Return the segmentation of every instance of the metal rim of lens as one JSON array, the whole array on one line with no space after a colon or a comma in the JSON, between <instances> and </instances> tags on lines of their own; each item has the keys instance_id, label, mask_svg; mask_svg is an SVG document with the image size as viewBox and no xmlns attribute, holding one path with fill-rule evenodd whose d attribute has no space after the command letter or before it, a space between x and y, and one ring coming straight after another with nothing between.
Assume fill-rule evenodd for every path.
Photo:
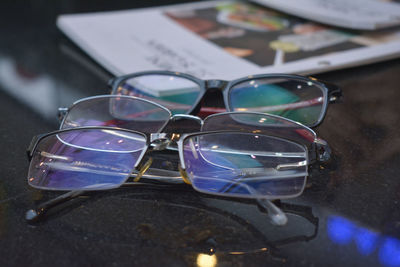
<instances>
[{"instance_id":1,"label":"metal rim of lens","mask_svg":"<svg viewBox=\"0 0 400 267\"><path fill-rule=\"evenodd\" d=\"M167 108L153 101L134 96L120 95L95 95L97 96L93 96L80 99L76 101L69 107L67 112L63 118L62 122L60 124L60 130L64 129L63 127L66 119L71 111L76 108L81 104L86 103L84 102L91 101L101 99L105 99L120 98L129 99L133 101L145 102L156 106L164 111L168 113L168 120L166 120L162 126L161 126L157 132L161 131L168 123L172 115L171 111Z\"/></svg>"},{"instance_id":2,"label":"metal rim of lens","mask_svg":"<svg viewBox=\"0 0 400 267\"><path fill-rule=\"evenodd\" d=\"M123 83L127 81L128 79L132 79L140 76L153 75L158 75L173 76L187 79L193 82L198 85L200 90L197 98L189 110L184 113L187 114L191 114L193 111L198 105L202 99L206 91L205 85L205 81L189 74L179 72L167 71L146 71L142 72L139 72L132 74L121 76L114 80L112 86L112 90L111 94L113 95L117 95L117 91L119 86Z\"/></svg>"},{"instance_id":3,"label":"metal rim of lens","mask_svg":"<svg viewBox=\"0 0 400 267\"><path fill-rule=\"evenodd\" d=\"M81 127L64 129L51 132L40 136L36 141L34 145L32 150L31 155L34 155L37 148L40 142L46 138L50 137L50 136L72 131L93 130L109 130L127 132L132 134L136 134L140 135L144 137L145 143L143 150L137 159L135 164L132 167L132 171L134 170L143 158L148 148L149 144L149 140L148 135L140 132L131 130L114 127L110 127L88 126L84 126L86 127ZM27 176L28 183L31 187L42 190L57 191L69 191L72 189L54 188L37 186L30 183L29 178L30 171L28 171L28 178ZM107 190L117 188L123 184L130 176L130 172L125 179L120 183L114 186L111 186L106 188L102 188L84 189L85 191L89 191L96 190L94 191ZM28 170L30 170L35 159L32 157L29 166Z\"/></svg>"},{"instance_id":4,"label":"metal rim of lens","mask_svg":"<svg viewBox=\"0 0 400 267\"><path fill-rule=\"evenodd\" d=\"M187 134L183 135L178 142L179 155L181 164L181 168L186 174L186 168L183 148L186 140L193 137L201 135L213 134L230 133L237 133L255 135L255 134L238 131L232 131L226 130L228 131L212 131L202 132ZM306 170L306 173L308 173L308 168L309 162L308 151L306 147L295 142L282 138L266 135L262 135L270 138L277 139L294 144L304 150L305 155L305 159L307 163L305 166ZM289 195L276 196L272 197L265 196L266 199L278 199L293 198L298 196L302 194L305 188L308 174L304 178L303 184L301 188L297 194ZM226 193L212 193L208 191L201 190L197 188L192 184L192 185L195 190L203 193L216 195L243 198L257 198L260 196L242 195L230 195ZM191 178L188 176L189 180Z\"/></svg>"}]
</instances>

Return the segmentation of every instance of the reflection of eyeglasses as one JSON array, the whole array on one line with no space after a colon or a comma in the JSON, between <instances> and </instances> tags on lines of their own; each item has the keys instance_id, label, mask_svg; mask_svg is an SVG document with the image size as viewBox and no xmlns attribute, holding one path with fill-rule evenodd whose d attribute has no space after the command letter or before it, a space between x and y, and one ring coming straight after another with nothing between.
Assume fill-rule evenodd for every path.
<instances>
[{"instance_id":1,"label":"reflection of eyeglasses","mask_svg":"<svg viewBox=\"0 0 400 267\"><path fill-rule=\"evenodd\" d=\"M201 101L207 91L218 90L223 92L225 106L228 111L241 111L260 112L278 115L301 123L308 126L313 127L321 123L325 115L328 103L336 102L342 95L342 91L337 86L321 82L316 79L296 75L278 74L255 75L231 81L215 80L202 80L187 74L167 71L148 71L118 77L110 81L113 94L137 96L157 102L170 109L173 114L193 114L199 111ZM214 113L224 111L216 108L202 108L203 112Z\"/></svg>"},{"instance_id":2,"label":"reflection of eyeglasses","mask_svg":"<svg viewBox=\"0 0 400 267\"><path fill-rule=\"evenodd\" d=\"M67 212L79 207L85 206L87 211L80 215L85 217L85 225L79 224L80 232L89 231L93 233L94 229L90 228L98 216L99 210L89 208L99 202L109 202L113 205L101 210L107 214L112 213L112 206L116 204L124 208L135 207L146 207L147 214L153 214L152 206L159 212L168 211L177 214L183 213L185 218L190 217L192 222L187 225L187 220L169 218L171 225L168 236L164 236L162 224L166 221L153 219L151 226L152 231L151 240L161 247L178 249L185 253L199 253L211 255L222 255L227 254L238 255L260 253L279 253L275 256L282 255L279 251L284 245L305 242L311 240L316 236L318 229L318 220L310 207L278 202L279 206L291 219L289 224L277 231L274 226L265 224L266 211L262 208L258 210L252 201L247 201L216 197L211 195L197 194L188 187L164 184L150 184L139 182L135 186L123 187L114 190L95 192L97 191L86 192L66 205L61 205L47 214L46 219L59 218ZM125 217L123 225L130 225L132 229L137 229L138 238L146 238L143 232L143 214L132 215L132 209ZM118 242L118 229L113 228L113 231L107 232L107 236ZM70 228L74 221L60 221L62 228ZM200 232L206 229L207 234L200 239L193 239ZM43 198L49 198L55 195L48 192ZM179 244L175 243L175 234L180 240ZM158 200L159 205L153 206L154 199ZM232 230L230 234L226 236L226 230ZM156 213L153 218L158 218ZM232 238L236 240L232 244ZM242 239L245 235L247 239ZM185 228L182 234L182 228Z\"/></svg>"},{"instance_id":3,"label":"reflection of eyeglasses","mask_svg":"<svg viewBox=\"0 0 400 267\"><path fill-rule=\"evenodd\" d=\"M233 130L227 131L201 132L182 136L178 142L182 176L199 191L212 194L265 199L293 197L303 192L309 159L307 147L315 148L315 132L302 125L279 117L256 113L227 113L210 116L202 125L203 130L221 127ZM29 175L29 184L37 188L55 190L97 190L114 188L123 184L131 174L133 165L138 171L137 181L150 165L142 162L145 151L165 148L174 139L174 135L144 133L121 129L98 127L69 129L63 130L40 137L34 144L29 155L32 159ZM138 127L145 129L148 122L157 123L160 132L170 118L169 111L149 101L127 96L101 96L81 100L70 108L64 116L62 128L93 125L102 126L129 126L134 129ZM276 136L283 133L290 138L297 137L300 144ZM265 135L267 131L275 136Z\"/></svg>"}]
</instances>

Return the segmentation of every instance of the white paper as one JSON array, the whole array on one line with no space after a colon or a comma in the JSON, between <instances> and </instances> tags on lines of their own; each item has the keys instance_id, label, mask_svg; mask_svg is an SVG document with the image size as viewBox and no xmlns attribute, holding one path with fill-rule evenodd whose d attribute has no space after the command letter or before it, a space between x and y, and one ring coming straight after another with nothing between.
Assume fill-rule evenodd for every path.
<instances>
[{"instance_id":1,"label":"white paper","mask_svg":"<svg viewBox=\"0 0 400 267\"><path fill-rule=\"evenodd\" d=\"M296 18L291 17L245 3L228 1L212 1L190 4L178 5L166 7L60 16L57 21L58 27L79 46L104 67L117 76L124 74L147 70L172 70L191 74L200 78L234 79L250 75L264 73L290 73L309 74L393 58L400 56L400 35L397 29L369 34L346 32L312 23Z\"/></svg>"},{"instance_id":2,"label":"white paper","mask_svg":"<svg viewBox=\"0 0 400 267\"><path fill-rule=\"evenodd\" d=\"M253 1L284 12L330 25L348 28L364 30L370 30L387 27L400 24L400 4L392 3L386 1L372 0L283 0L253 0Z\"/></svg>"}]
</instances>

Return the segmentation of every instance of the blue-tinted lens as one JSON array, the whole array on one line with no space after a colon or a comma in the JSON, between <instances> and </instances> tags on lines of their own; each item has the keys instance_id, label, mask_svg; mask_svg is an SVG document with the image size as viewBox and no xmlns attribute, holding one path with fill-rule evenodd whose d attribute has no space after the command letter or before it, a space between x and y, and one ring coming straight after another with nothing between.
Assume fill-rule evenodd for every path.
<instances>
[{"instance_id":1,"label":"blue-tinted lens","mask_svg":"<svg viewBox=\"0 0 400 267\"><path fill-rule=\"evenodd\" d=\"M229 109L232 111L245 111L260 112L278 115L301 123L308 126L313 126L321 120L326 108L327 97L324 88L317 84L311 80L296 78L271 78L258 78L242 82L235 85L229 90Z\"/></svg>"},{"instance_id":2,"label":"blue-tinted lens","mask_svg":"<svg viewBox=\"0 0 400 267\"><path fill-rule=\"evenodd\" d=\"M307 174L307 152L304 147L290 141L269 136L246 133L207 133L186 138L183 145L183 157L186 171L195 189L202 192L219 195L255 198L283 198L296 196L302 192Z\"/></svg>"},{"instance_id":3,"label":"blue-tinted lens","mask_svg":"<svg viewBox=\"0 0 400 267\"><path fill-rule=\"evenodd\" d=\"M136 162L146 147L146 140L145 136L139 134L126 131L111 129L74 129L50 135L40 140L34 152L29 169L28 182L31 186L42 189L59 190L97 190L113 188L120 186L129 176L133 169Z\"/></svg>"},{"instance_id":4,"label":"blue-tinted lens","mask_svg":"<svg viewBox=\"0 0 400 267\"><path fill-rule=\"evenodd\" d=\"M158 132L168 121L170 117L170 113L167 109L148 101L131 97L109 96L103 96L84 99L76 103L70 108L61 125L61 129L74 128L84 126L105 126L116 127L150 133Z\"/></svg>"},{"instance_id":5,"label":"blue-tinted lens","mask_svg":"<svg viewBox=\"0 0 400 267\"><path fill-rule=\"evenodd\" d=\"M126 80L120 84L114 94L121 95L127 95L139 97L153 101L162 105L172 111L172 114L184 114L189 112L193 107L199 97L201 90L200 86L192 80L182 77L165 74L148 74L146 75L138 76Z\"/></svg>"}]
</instances>

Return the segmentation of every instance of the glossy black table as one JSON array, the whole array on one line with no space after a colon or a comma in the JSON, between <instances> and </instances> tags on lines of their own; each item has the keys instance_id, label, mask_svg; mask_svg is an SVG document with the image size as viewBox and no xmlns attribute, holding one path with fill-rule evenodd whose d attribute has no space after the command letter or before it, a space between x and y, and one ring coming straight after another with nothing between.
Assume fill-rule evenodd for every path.
<instances>
[{"instance_id":1,"label":"glossy black table","mask_svg":"<svg viewBox=\"0 0 400 267\"><path fill-rule=\"evenodd\" d=\"M164 187L144 186L91 194L83 198L79 198L53 212L41 223L30 225L24 219L25 212L37 204L59 195L54 192L41 192L28 187L26 179L28 164L25 151L33 135L57 129L56 109L60 106L67 106L81 97L110 93L106 83L111 76L69 43L56 28L54 23L57 14L101 10L129 8L171 3L173 1L143 1L136 3L113 1L57 1L57 5L44 1L3 1L0 10L1 19L0 66L0 132L1 142L0 171L0 266L74 266L78 265L181 266L376 266L400 266L400 104L400 59L322 74L316 77L338 84L343 90L345 97L343 103L331 105L323 125L316 129L317 133L330 144L334 153L334 163L311 177L309 186L302 196L295 199L282 201L279 206L288 213L289 221L288 226L280 227L271 224L265 211L257 207L253 202L210 197L195 192L188 186L168 186Z\"/></svg>"}]
</instances>

